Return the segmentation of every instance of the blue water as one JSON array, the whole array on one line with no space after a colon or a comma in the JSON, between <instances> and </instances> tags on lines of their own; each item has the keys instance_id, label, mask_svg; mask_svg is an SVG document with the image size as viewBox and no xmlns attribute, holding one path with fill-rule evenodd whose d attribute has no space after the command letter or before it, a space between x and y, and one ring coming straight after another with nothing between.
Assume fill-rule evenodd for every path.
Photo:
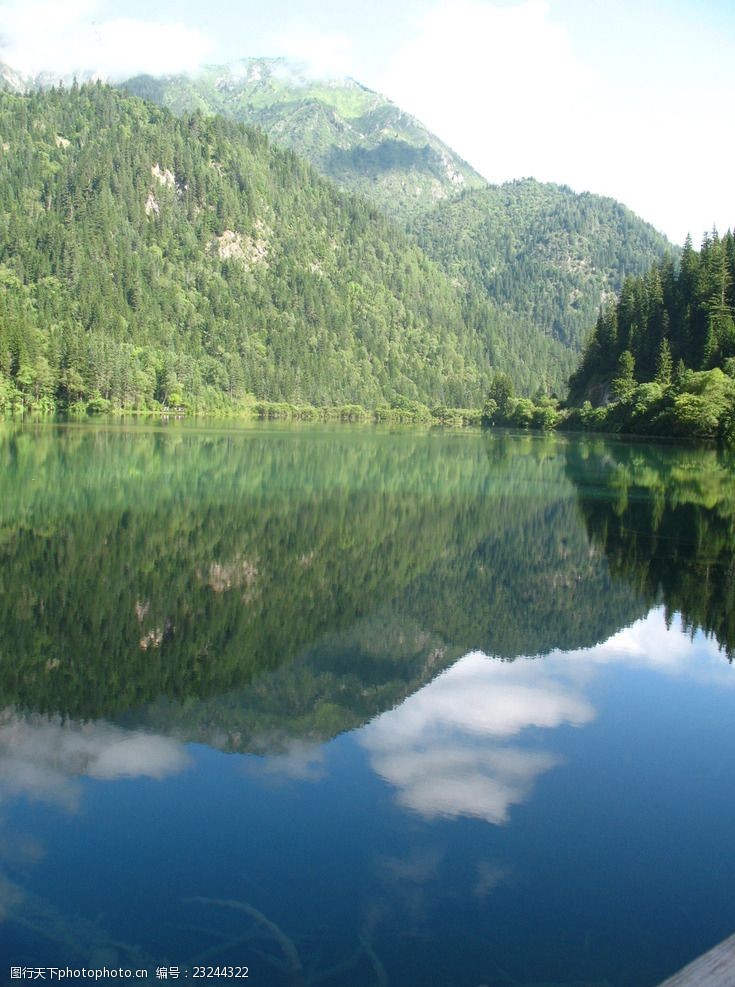
<instances>
[{"instance_id":1,"label":"blue water","mask_svg":"<svg viewBox=\"0 0 735 987\"><path fill-rule=\"evenodd\" d=\"M325 625L284 664L258 669L231 691L165 690L139 704L119 701L107 716L86 717L50 708L45 684L36 705L9 701L0 719L0 983L11 983L10 968L137 966L178 971L178 980L193 979L197 965L249 967L248 981L219 970L218 983L362 985L478 985L584 984L651 987L735 930L735 856L731 848L735 810L735 673L718 638L688 626L644 595L619 595L615 606L631 615L594 644L571 609L556 637L578 635L579 647L506 655L459 647L459 630L439 648L426 614L442 602L426 604L421 575L408 566L407 589L375 604L365 599L333 634ZM483 559L465 594L469 628L497 622L499 607L472 603L471 589L487 577L488 539L501 537L486 519L475 537L483 552L458 550L457 526L479 523L466 503L456 512L448 565L468 571ZM255 620L251 569L204 570L212 593L211 620L222 621L215 608L236 588L246 620ZM522 514L516 534L503 525L523 567L531 515ZM163 663L166 649L136 631L143 654ZM100 679L101 705L117 696L114 683ZM575 495L574 487L546 491L552 504ZM568 529L565 546L592 536ZM372 711L345 719L365 698ZM262 545L252 569L266 570ZM563 462L569 450L555 447L551 453ZM54 624L60 654L65 632ZM270 629L273 647L287 638ZM516 451L528 468L528 446ZM524 602L529 623L537 604ZM43 665L37 682L57 669ZM467 454L481 439L467 436ZM264 606L257 627L272 617ZM547 470L548 448L537 467Z\"/></svg>"},{"instance_id":2,"label":"blue water","mask_svg":"<svg viewBox=\"0 0 735 987\"><path fill-rule=\"evenodd\" d=\"M79 918L99 921L100 939L137 945L157 965L183 965L253 925L254 938L210 958L217 964L248 964L254 984L289 982L278 970L279 947L268 931L234 908L192 898L245 901L284 930L313 974L344 961L366 938L391 982L443 984L593 982L652 984L731 932L734 920L735 855L730 851L735 755L732 743L735 676L713 642L666 629L659 609L629 630L638 647L631 655L614 639L594 649L506 663L475 653L464 657L398 707L323 745L293 744L290 753L268 757L228 753L117 727L25 721L8 715L2 728L3 842L26 895L42 898L41 924L63 915L79 949L12 924L5 962L51 967L84 962L89 936ZM376 983L375 965L364 950L360 962L333 982Z\"/></svg>"}]
</instances>

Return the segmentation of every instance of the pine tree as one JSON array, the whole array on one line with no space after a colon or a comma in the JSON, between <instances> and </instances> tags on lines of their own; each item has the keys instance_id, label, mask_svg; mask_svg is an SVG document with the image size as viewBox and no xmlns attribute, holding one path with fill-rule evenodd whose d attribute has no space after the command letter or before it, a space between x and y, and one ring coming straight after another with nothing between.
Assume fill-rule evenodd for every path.
<instances>
[{"instance_id":1,"label":"pine tree","mask_svg":"<svg viewBox=\"0 0 735 987\"><path fill-rule=\"evenodd\" d=\"M635 366L635 360L630 350L625 350L620 356L618 362L618 373L611 383L612 392L616 399L621 402L627 402L631 398L636 386L636 382L634 374Z\"/></svg>"}]
</instances>

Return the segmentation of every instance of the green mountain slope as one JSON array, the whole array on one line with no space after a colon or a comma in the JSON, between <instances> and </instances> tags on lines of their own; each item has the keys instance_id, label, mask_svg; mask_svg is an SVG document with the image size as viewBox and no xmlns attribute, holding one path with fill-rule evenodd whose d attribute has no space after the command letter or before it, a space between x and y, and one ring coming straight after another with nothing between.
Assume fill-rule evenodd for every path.
<instances>
[{"instance_id":1,"label":"green mountain slope","mask_svg":"<svg viewBox=\"0 0 735 987\"><path fill-rule=\"evenodd\" d=\"M467 188L484 186L484 179L420 123L384 97L353 80L318 81L307 77L286 59L249 58L228 66L210 66L196 76L136 77L123 84L128 91L182 114L197 109L207 114L219 113L262 128L273 140L294 150L347 191L361 194L395 215L412 215Z\"/></svg>"},{"instance_id":2,"label":"green mountain slope","mask_svg":"<svg viewBox=\"0 0 735 987\"><path fill-rule=\"evenodd\" d=\"M465 317L473 323L475 311L490 302L496 311L495 320L505 338L496 365L510 370L520 390L533 393L539 386L561 392L601 305L619 291L626 275L642 273L672 248L662 235L614 200L528 179L496 186L489 185L418 122L379 95L351 80L328 82L304 78L284 59L249 59L230 67L212 67L194 77L139 77L124 84L127 89L180 113L197 109L207 114L218 113L261 126L274 141L292 148L342 188L362 195L407 225L410 233L463 291Z\"/></svg>"},{"instance_id":3,"label":"green mountain slope","mask_svg":"<svg viewBox=\"0 0 735 987\"><path fill-rule=\"evenodd\" d=\"M479 405L490 365L496 363L491 310L479 308L470 326L458 290L422 252L365 201L343 195L292 154L272 147L265 136L219 117L175 117L166 111L100 85L0 97L0 282L0 404L33 403L42 407L93 399L129 406L188 403L209 407L246 396L322 404L359 402L369 407L402 396L434 404Z\"/></svg>"},{"instance_id":4,"label":"green mountain slope","mask_svg":"<svg viewBox=\"0 0 735 987\"><path fill-rule=\"evenodd\" d=\"M613 199L587 193L577 194L569 188L526 179L466 192L453 201L441 203L412 223L411 231L421 246L453 277L469 287L480 289L512 316L530 321L539 334L559 341L565 347L578 353L602 306L619 291L626 275L641 274L673 248L661 234Z\"/></svg>"}]
</instances>

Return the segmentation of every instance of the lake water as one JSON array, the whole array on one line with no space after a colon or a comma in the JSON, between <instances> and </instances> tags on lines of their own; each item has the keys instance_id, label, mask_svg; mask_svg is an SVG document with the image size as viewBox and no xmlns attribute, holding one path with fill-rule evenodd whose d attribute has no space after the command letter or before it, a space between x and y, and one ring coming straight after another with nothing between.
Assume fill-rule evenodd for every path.
<instances>
[{"instance_id":1,"label":"lake water","mask_svg":"<svg viewBox=\"0 0 735 987\"><path fill-rule=\"evenodd\" d=\"M4 426L0 432L0 984L48 968L149 970L149 978L258 985L517 987L540 984L651 987L735 930L735 669L735 472L715 451L563 438L362 429L171 426Z\"/></svg>"}]
</instances>

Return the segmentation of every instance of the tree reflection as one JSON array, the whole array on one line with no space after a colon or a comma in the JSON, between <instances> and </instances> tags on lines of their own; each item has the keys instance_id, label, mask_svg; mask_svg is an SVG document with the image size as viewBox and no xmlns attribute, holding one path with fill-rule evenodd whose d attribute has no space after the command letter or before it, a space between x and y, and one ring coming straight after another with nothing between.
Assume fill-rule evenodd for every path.
<instances>
[{"instance_id":1,"label":"tree reflection","mask_svg":"<svg viewBox=\"0 0 735 987\"><path fill-rule=\"evenodd\" d=\"M599 441L569 444L567 448L568 474L577 486L579 506L592 543L604 552L616 580L636 588L650 606L662 601L669 621L678 612L692 634L698 628L715 637L731 662L735 651L735 489L733 460L713 450L672 448Z\"/></svg>"}]
</instances>

